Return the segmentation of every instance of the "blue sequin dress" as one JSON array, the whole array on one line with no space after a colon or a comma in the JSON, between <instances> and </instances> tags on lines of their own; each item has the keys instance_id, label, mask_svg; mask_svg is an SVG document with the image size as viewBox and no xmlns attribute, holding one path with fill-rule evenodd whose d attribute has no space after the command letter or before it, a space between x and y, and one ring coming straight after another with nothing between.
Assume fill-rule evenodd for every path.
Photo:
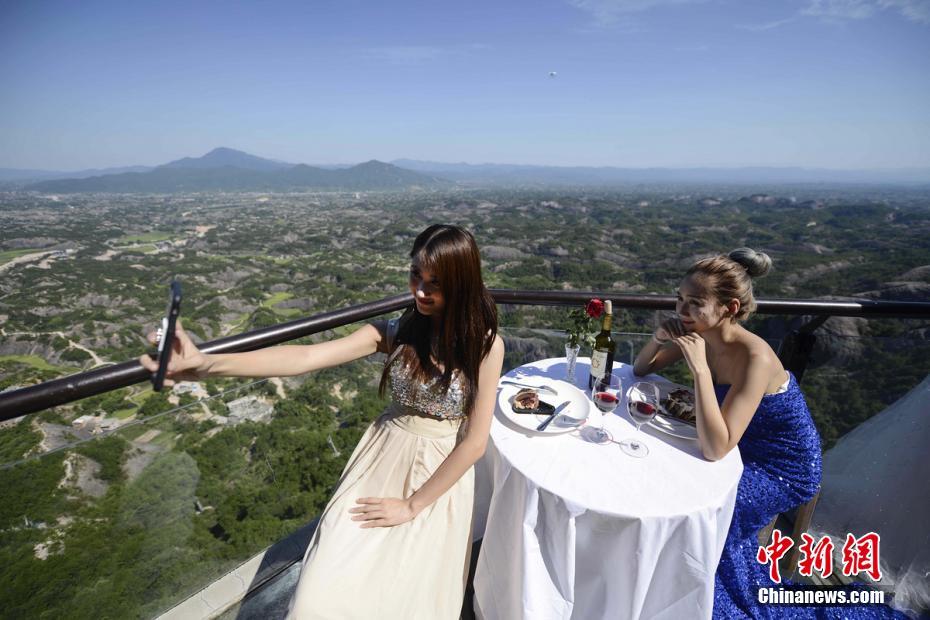
<instances>
[{"instance_id":1,"label":"blue sequin dress","mask_svg":"<svg viewBox=\"0 0 930 620\"><path fill-rule=\"evenodd\" d=\"M715 577L713 618L717 619L768 618L905 618L885 606L795 607L760 605L757 599L757 586L772 586L767 566L756 560L758 548L757 533L776 516L808 501L817 493L821 479L822 467L820 438L796 379L790 372L787 391L765 395L738 444L744 468L738 487L734 511L728 535ZM722 403L730 386L715 386L718 402Z\"/></svg>"}]
</instances>

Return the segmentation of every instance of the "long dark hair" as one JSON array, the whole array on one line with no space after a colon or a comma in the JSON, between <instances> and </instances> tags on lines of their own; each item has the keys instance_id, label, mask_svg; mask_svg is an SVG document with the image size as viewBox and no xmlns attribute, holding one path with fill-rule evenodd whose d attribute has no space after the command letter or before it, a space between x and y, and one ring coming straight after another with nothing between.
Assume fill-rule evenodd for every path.
<instances>
[{"instance_id":1,"label":"long dark hair","mask_svg":"<svg viewBox=\"0 0 930 620\"><path fill-rule=\"evenodd\" d=\"M492 347L498 327L496 306L482 279L480 257L476 241L469 231L457 226L436 224L428 227L416 237L409 256L437 276L445 303L437 350L431 351L431 319L417 311L415 306L408 308L400 318L396 336L381 378L380 391L383 396L392 363L405 363L416 380L425 382L438 378L440 389L447 391L454 371L458 371L464 394L464 411L469 416L476 397L480 364ZM433 353L442 367L441 373L433 358ZM395 350L403 345L401 352Z\"/></svg>"}]
</instances>

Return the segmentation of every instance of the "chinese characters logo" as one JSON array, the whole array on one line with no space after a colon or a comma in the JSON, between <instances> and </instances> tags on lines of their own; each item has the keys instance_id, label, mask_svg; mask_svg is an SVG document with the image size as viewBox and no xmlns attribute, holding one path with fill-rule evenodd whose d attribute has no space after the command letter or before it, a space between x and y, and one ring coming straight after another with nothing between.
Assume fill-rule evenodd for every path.
<instances>
[{"instance_id":1,"label":"chinese characters logo","mask_svg":"<svg viewBox=\"0 0 930 620\"><path fill-rule=\"evenodd\" d=\"M880 546L880 536L874 532L870 532L858 538L849 532L842 547L842 575L852 577L864 573L875 581L881 580L882 576L879 564ZM826 578L833 574L833 556L834 544L829 535L816 540L808 534L804 532L801 536L802 541L798 549L801 557L798 563L798 572L804 576L812 576L815 571L822 577ZM769 564L769 577L775 583L782 583L778 562L796 543L790 536L784 536L780 530L774 529L770 544L758 547L757 560L760 564Z\"/></svg>"}]
</instances>

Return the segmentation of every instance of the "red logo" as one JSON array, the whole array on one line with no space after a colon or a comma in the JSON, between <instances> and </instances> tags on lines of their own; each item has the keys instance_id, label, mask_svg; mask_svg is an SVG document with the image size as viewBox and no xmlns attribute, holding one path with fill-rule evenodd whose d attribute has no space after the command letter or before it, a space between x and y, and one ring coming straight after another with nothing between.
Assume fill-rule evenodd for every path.
<instances>
[{"instance_id":1,"label":"red logo","mask_svg":"<svg viewBox=\"0 0 930 620\"><path fill-rule=\"evenodd\" d=\"M781 579L779 571L778 562L795 543L790 537L783 536L780 530L774 529L772 533L772 543L765 547L760 546L757 553L757 561L762 564L770 563L770 579L776 583L780 583Z\"/></svg>"},{"instance_id":2,"label":"red logo","mask_svg":"<svg viewBox=\"0 0 930 620\"><path fill-rule=\"evenodd\" d=\"M802 558L798 562L799 573L804 576L812 576L813 570L817 570L823 578L829 577L833 571L833 560L832 553L835 546L829 536L825 536L814 544L814 538L806 533L801 535L803 541L799 548Z\"/></svg>"},{"instance_id":3,"label":"red logo","mask_svg":"<svg viewBox=\"0 0 930 620\"><path fill-rule=\"evenodd\" d=\"M876 532L870 532L857 539L852 533L848 533L842 550L843 558L842 572L844 576L853 576L865 571L873 580L879 581L882 575L879 565L879 549L880 537Z\"/></svg>"},{"instance_id":4,"label":"red logo","mask_svg":"<svg viewBox=\"0 0 930 620\"><path fill-rule=\"evenodd\" d=\"M845 577L856 576L864 572L875 581L880 581L882 576L879 564L879 551L880 536L874 532L870 532L856 539L852 533L848 533L842 549L842 572ZM814 538L806 533L801 534L802 542L798 548L801 558L798 563L798 572L804 576L812 576L815 570L825 579L833 573L833 556L834 544L829 536L825 536L815 542ZM775 583L781 583L778 562L794 544L794 540L781 534L781 530L775 529L772 533L772 542L766 546L760 546L757 553L757 561L761 564L770 564L770 579Z\"/></svg>"}]
</instances>

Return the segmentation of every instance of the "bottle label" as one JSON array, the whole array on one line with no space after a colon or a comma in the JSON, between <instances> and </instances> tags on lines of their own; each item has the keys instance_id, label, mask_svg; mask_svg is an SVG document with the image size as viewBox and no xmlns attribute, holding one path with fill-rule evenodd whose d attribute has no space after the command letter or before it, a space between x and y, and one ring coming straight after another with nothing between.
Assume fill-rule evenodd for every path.
<instances>
[{"instance_id":1,"label":"bottle label","mask_svg":"<svg viewBox=\"0 0 930 620\"><path fill-rule=\"evenodd\" d=\"M594 350L592 354L591 363L591 376L597 378L601 378L606 372L608 352L605 350Z\"/></svg>"}]
</instances>

